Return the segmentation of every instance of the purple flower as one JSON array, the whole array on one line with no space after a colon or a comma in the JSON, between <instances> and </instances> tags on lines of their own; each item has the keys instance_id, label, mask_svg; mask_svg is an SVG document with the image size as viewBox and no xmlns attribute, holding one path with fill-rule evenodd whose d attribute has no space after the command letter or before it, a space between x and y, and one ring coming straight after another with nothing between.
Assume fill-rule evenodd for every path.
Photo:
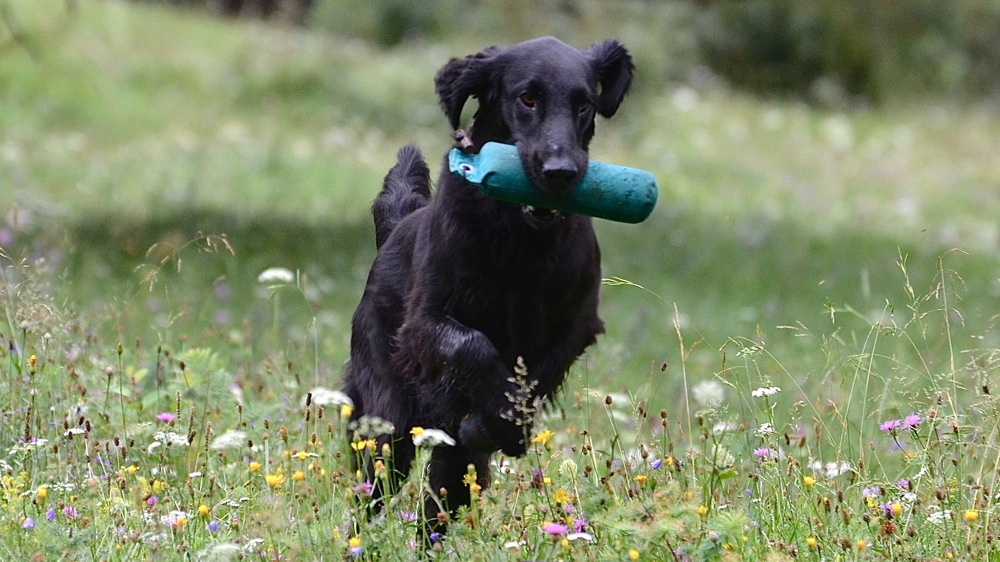
<instances>
[{"instance_id":1,"label":"purple flower","mask_svg":"<svg viewBox=\"0 0 1000 562\"><path fill-rule=\"evenodd\" d=\"M147 498L146 502L149 507L151 507L155 506L158 502L158 497L154 495L152 495Z\"/></svg>"},{"instance_id":2,"label":"purple flower","mask_svg":"<svg viewBox=\"0 0 1000 562\"><path fill-rule=\"evenodd\" d=\"M368 498L372 497L373 485L370 481L366 481L353 487L353 491L357 494L363 497Z\"/></svg>"},{"instance_id":3,"label":"purple flower","mask_svg":"<svg viewBox=\"0 0 1000 562\"><path fill-rule=\"evenodd\" d=\"M903 423L900 419L893 419L884 422L879 425L879 429L884 432L895 433L896 430L902 427Z\"/></svg>"},{"instance_id":4,"label":"purple flower","mask_svg":"<svg viewBox=\"0 0 1000 562\"><path fill-rule=\"evenodd\" d=\"M891 503L886 502L879 505L879 509L882 511L886 518L891 519L893 518L893 511Z\"/></svg>"},{"instance_id":5,"label":"purple flower","mask_svg":"<svg viewBox=\"0 0 1000 562\"><path fill-rule=\"evenodd\" d=\"M551 536L560 536L566 534L568 530L567 526L563 524L559 523L546 522L542 526L543 532Z\"/></svg>"},{"instance_id":6,"label":"purple flower","mask_svg":"<svg viewBox=\"0 0 1000 562\"><path fill-rule=\"evenodd\" d=\"M417 513L413 511L407 511L403 510L405 511L400 511L400 515L401 519L405 522L415 522L417 519Z\"/></svg>"},{"instance_id":7,"label":"purple flower","mask_svg":"<svg viewBox=\"0 0 1000 562\"><path fill-rule=\"evenodd\" d=\"M760 447L762 448L757 448L753 450L753 454L761 461L767 460L771 455L771 450L766 447Z\"/></svg>"},{"instance_id":8,"label":"purple flower","mask_svg":"<svg viewBox=\"0 0 1000 562\"><path fill-rule=\"evenodd\" d=\"M212 520L207 524L207 528L209 532L214 533L218 532L218 523L216 520Z\"/></svg>"},{"instance_id":9,"label":"purple flower","mask_svg":"<svg viewBox=\"0 0 1000 562\"><path fill-rule=\"evenodd\" d=\"M350 554L355 558L359 558L361 556L362 552L362 547L360 546L353 546L355 547L350 547L349 550Z\"/></svg>"},{"instance_id":10,"label":"purple flower","mask_svg":"<svg viewBox=\"0 0 1000 562\"><path fill-rule=\"evenodd\" d=\"M660 468L662 464L662 459L658 458L651 461L650 465L652 469L656 470L660 469Z\"/></svg>"},{"instance_id":11,"label":"purple flower","mask_svg":"<svg viewBox=\"0 0 1000 562\"><path fill-rule=\"evenodd\" d=\"M921 416L917 413L911 413L904 418L901 429L915 429L922 421Z\"/></svg>"},{"instance_id":12,"label":"purple flower","mask_svg":"<svg viewBox=\"0 0 1000 562\"><path fill-rule=\"evenodd\" d=\"M584 529L587 523L586 519L581 518L573 520L574 531L577 533L583 532Z\"/></svg>"},{"instance_id":13,"label":"purple flower","mask_svg":"<svg viewBox=\"0 0 1000 562\"><path fill-rule=\"evenodd\" d=\"M30 517L26 517L21 526L23 530L30 530L34 529L35 525L33 518L29 516Z\"/></svg>"},{"instance_id":14,"label":"purple flower","mask_svg":"<svg viewBox=\"0 0 1000 562\"><path fill-rule=\"evenodd\" d=\"M429 536L429 541L430 539L431 543L436 543L440 542L441 538L441 537L440 533L436 532L432 532Z\"/></svg>"},{"instance_id":15,"label":"purple flower","mask_svg":"<svg viewBox=\"0 0 1000 562\"><path fill-rule=\"evenodd\" d=\"M64 514L69 518L73 518L78 516L77 510L72 505L67 505L63 510Z\"/></svg>"},{"instance_id":16,"label":"purple flower","mask_svg":"<svg viewBox=\"0 0 1000 562\"><path fill-rule=\"evenodd\" d=\"M910 481L907 479L901 479L896 483L899 488L906 490L908 490L910 486Z\"/></svg>"},{"instance_id":17,"label":"purple flower","mask_svg":"<svg viewBox=\"0 0 1000 562\"><path fill-rule=\"evenodd\" d=\"M56 519L56 512L54 507L50 507L47 511L45 516L48 521L53 523Z\"/></svg>"},{"instance_id":18,"label":"purple flower","mask_svg":"<svg viewBox=\"0 0 1000 562\"><path fill-rule=\"evenodd\" d=\"M164 423L168 423L174 421L178 417L174 414L169 412L162 412L155 415L156 419Z\"/></svg>"},{"instance_id":19,"label":"purple flower","mask_svg":"<svg viewBox=\"0 0 1000 562\"><path fill-rule=\"evenodd\" d=\"M862 493L863 497L870 497L877 496L881 489L877 486L873 486L871 487L867 487L863 489Z\"/></svg>"}]
</instances>

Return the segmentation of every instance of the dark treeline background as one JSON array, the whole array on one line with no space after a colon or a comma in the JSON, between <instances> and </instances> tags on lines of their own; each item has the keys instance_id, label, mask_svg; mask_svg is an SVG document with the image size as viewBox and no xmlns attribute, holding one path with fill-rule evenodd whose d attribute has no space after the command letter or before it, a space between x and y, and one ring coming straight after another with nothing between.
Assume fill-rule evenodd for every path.
<instances>
[{"instance_id":1,"label":"dark treeline background","mask_svg":"<svg viewBox=\"0 0 1000 562\"><path fill-rule=\"evenodd\" d=\"M644 61L644 68L659 69L649 77L652 84L690 80L706 73L732 86L764 94L793 95L823 105L869 104L916 96L945 96L966 99L1000 96L1000 0L916 0L894 1L850 0L626 0L621 2L550 0L426 0L136 0L167 2L235 17L259 18L313 27L391 47L413 40L454 41L457 36L479 37L498 42L508 42L548 32L568 39L586 29L617 29L620 37L632 44L642 42L660 47L647 51L663 54L657 61Z\"/></svg>"}]
</instances>

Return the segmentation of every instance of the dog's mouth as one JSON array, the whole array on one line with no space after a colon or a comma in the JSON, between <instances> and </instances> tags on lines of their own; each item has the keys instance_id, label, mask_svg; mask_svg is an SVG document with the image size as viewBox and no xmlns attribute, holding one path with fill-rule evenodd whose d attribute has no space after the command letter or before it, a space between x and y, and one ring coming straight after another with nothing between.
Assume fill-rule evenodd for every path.
<instances>
[{"instance_id":1,"label":"dog's mouth","mask_svg":"<svg viewBox=\"0 0 1000 562\"><path fill-rule=\"evenodd\" d=\"M533 227L539 229L549 228L558 222L562 215L559 211L537 207L529 205L523 205L521 208L523 217L528 224Z\"/></svg>"}]
</instances>

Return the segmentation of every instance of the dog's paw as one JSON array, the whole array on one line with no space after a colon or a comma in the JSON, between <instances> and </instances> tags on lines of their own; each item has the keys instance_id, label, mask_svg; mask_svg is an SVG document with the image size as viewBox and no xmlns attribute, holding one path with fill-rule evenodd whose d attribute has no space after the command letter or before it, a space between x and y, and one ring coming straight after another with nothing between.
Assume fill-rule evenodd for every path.
<instances>
[{"instance_id":1,"label":"dog's paw","mask_svg":"<svg viewBox=\"0 0 1000 562\"><path fill-rule=\"evenodd\" d=\"M459 439L464 446L471 450L485 452L491 452L500 449L499 444L495 441L487 428L483 418L480 414L471 414L462 420L459 427Z\"/></svg>"}]
</instances>

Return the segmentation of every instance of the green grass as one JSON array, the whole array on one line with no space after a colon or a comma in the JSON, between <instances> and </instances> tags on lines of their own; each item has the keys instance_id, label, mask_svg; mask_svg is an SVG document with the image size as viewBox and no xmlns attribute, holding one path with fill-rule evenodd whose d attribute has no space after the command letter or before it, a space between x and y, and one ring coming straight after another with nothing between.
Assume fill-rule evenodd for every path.
<instances>
[{"instance_id":1,"label":"green grass","mask_svg":"<svg viewBox=\"0 0 1000 562\"><path fill-rule=\"evenodd\" d=\"M483 45L477 37L459 36L449 46L417 42L383 51L360 41L124 2L88 2L67 19L61 1L8 1L34 39L33 57L17 46L0 52L0 304L1 465L0 558L135 559L221 556L219 548L267 559L340 559L358 535L365 559L412 559L421 480L412 477L382 518L364 522L349 461L356 453L336 406L303 406L310 388L336 388L348 350L351 316L375 250L368 208L399 145L415 140L436 161L449 145L449 130L433 96L431 77L443 61ZM782 559L981 559L995 557L997 434L996 390L1000 169L993 154L1000 132L995 110L929 101L844 114L819 111L788 100L758 100L722 88L696 89L664 82L653 62L671 55L649 39L624 37L641 62L636 92L613 120L599 123L593 157L652 170L662 182L659 208L641 225L598 224L607 278L600 309L608 331L571 372L564 393L537 425L554 433L495 479L430 555L444 559L628 559L633 548L642 559ZM256 276L273 265L300 273L293 285L264 286ZM546 534L543 524L582 520L589 539ZM923 419L912 431L882 432L878 424L914 413ZM845 473L826 476L814 463L845 463ZM212 447L229 430L246 434L233 445ZM783 390L765 399L750 393L773 385ZM725 394L720 403L698 402L714 389ZM162 446L171 430L189 442Z\"/></svg>"}]
</instances>

